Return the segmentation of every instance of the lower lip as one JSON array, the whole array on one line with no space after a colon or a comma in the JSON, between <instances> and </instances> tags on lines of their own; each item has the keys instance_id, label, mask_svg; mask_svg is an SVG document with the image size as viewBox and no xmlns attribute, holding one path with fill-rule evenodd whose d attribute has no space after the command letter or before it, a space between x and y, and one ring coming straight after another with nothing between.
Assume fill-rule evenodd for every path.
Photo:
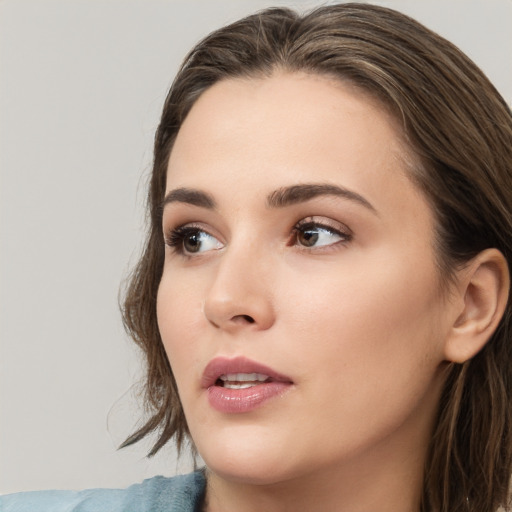
<instances>
[{"instance_id":1,"label":"lower lip","mask_svg":"<svg viewBox=\"0 0 512 512\"><path fill-rule=\"evenodd\" d=\"M254 410L265 402L281 395L291 387L291 383L281 382L269 382L256 385L249 388L239 389L232 389L214 385L208 388L208 399L211 406L218 411L224 413L244 413Z\"/></svg>"}]
</instances>

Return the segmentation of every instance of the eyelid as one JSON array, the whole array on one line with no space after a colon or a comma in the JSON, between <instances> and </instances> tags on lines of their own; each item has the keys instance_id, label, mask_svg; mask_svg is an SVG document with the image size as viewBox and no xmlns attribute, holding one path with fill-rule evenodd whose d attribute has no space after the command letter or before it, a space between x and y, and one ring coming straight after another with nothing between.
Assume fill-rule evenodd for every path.
<instances>
[{"instance_id":1,"label":"eyelid","mask_svg":"<svg viewBox=\"0 0 512 512\"><path fill-rule=\"evenodd\" d=\"M304 218L300 220L295 224L294 229L304 228L309 225L330 230L340 235L348 238L353 236L352 230L345 224L341 222L330 219L326 217L314 216L310 216Z\"/></svg>"},{"instance_id":2,"label":"eyelid","mask_svg":"<svg viewBox=\"0 0 512 512\"><path fill-rule=\"evenodd\" d=\"M214 237L220 240L220 236L217 230L213 229L210 225L200 221L187 220L183 221L179 220L174 222L163 222L163 229L164 239L170 233L186 229L195 229L201 231L203 231L209 235Z\"/></svg>"}]
</instances>

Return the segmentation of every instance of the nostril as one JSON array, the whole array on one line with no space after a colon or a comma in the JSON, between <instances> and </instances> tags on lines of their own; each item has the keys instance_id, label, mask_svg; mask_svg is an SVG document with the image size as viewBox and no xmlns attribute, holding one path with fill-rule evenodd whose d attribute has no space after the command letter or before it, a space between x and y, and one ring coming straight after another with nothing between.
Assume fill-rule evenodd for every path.
<instances>
[{"instance_id":1,"label":"nostril","mask_svg":"<svg viewBox=\"0 0 512 512\"><path fill-rule=\"evenodd\" d=\"M233 318L232 320L241 322L252 323L250 324L255 323L255 319L248 315L238 315L234 317Z\"/></svg>"}]
</instances>

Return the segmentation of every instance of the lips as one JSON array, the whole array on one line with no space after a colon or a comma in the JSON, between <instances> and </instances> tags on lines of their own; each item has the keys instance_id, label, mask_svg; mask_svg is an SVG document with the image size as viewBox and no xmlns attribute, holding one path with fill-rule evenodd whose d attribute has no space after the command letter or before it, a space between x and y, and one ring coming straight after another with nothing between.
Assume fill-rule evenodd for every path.
<instances>
[{"instance_id":1,"label":"lips","mask_svg":"<svg viewBox=\"0 0 512 512\"><path fill-rule=\"evenodd\" d=\"M204 389L216 385L222 386L224 382L278 382L292 384L292 380L288 377L277 372L266 366L243 357L239 357L232 359L218 357L212 360L206 367L204 371L201 384Z\"/></svg>"},{"instance_id":2,"label":"lips","mask_svg":"<svg viewBox=\"0 0 512 512\"><path fill-rule=\"evenodd\" d=\"M277 372L266 366L242 357L232 359L222 358L215 358L205 368L201 382L202 387L207 391L209 404L216 410L223 413L239 413L251 411L271 399L281 395L292 387L293 381L288 377Z\"/></svg>"}]
</instances>

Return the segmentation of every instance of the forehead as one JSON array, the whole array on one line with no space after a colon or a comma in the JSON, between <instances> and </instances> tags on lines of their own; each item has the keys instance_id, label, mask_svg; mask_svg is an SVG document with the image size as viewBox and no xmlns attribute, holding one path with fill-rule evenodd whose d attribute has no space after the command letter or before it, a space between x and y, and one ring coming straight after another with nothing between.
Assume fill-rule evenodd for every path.
<instances>
[{"instance_id":1,"label":"forehead","mask_svg":"<svg viewBox=\"0 0 512 512\"><path fill-rule=\"evenodd\" d=\"M343 185L366 188L378 187L377 174L392 172L399 180L409 175L405 161L410 159L398 123L382 104L356 86L326 77L302 73L281 73L265 78L230 79L217 83L202 94L191 109L179 132L169 159L167 189L200 184L205 187L244 181L256 191L264 185L276 187L289 185L290 181L301 182L343 180Z\"/></svg>"},{"instance_id":2,"label":"forehead","mask_svg":"<svg viewBox=\"0 0 512 512\"><path fill-rule=\"evenodd\" d=\"M293 137L297 140L300 136L309 137L308 131L319 131L324 136L333 123L352 123L353 132L361 125L355 123L356 119L376 121L372 135L376 136L378 131L383 135L391 135L397 143L402 141L402 132L394 118L383 104L365 91L349 82L345 82L317 74L275 72L271 77L260 77L228 79L218 82L203 93L195 103L180 129L178 139L186 138L187 142L194 138L218 137L219 141L226 135L233 141L238 135L241 139L249 134L257 134L260 128L264 128L269 137L279 138L282 142L289 131L290 125L294 125ZM326 143L330 142L331 137L326 137ZM283 132L285 126L288 130Z\"/></svg>"},{"instance_id":3,"label":"forehead","mask_svg":"<svg viewBox=\"0 0 512 512\"><path fill-rule=\"evenodd\" d=\"M170 165L175 173L179 170L177 164L185 157L190 163L201 158L206 151L219 162L226 158L225 148L229 146L233 155L237 147L240 155L245 154L247 163L252 155L280 157L290 160L295 158L302 159L306 150L320 152L337 147L339 152L350 153L354 156L362 153L357 151L369 136L377 143L384 142L387 148L386 157L396 158L404 155L406 151L400 127L382 104L358 87L322 76L302 73L287 73L281 72L265 78L230 79L219 82L204 92L192 107L179 132L170 157Z\"/></svg>"}]
</instances>

